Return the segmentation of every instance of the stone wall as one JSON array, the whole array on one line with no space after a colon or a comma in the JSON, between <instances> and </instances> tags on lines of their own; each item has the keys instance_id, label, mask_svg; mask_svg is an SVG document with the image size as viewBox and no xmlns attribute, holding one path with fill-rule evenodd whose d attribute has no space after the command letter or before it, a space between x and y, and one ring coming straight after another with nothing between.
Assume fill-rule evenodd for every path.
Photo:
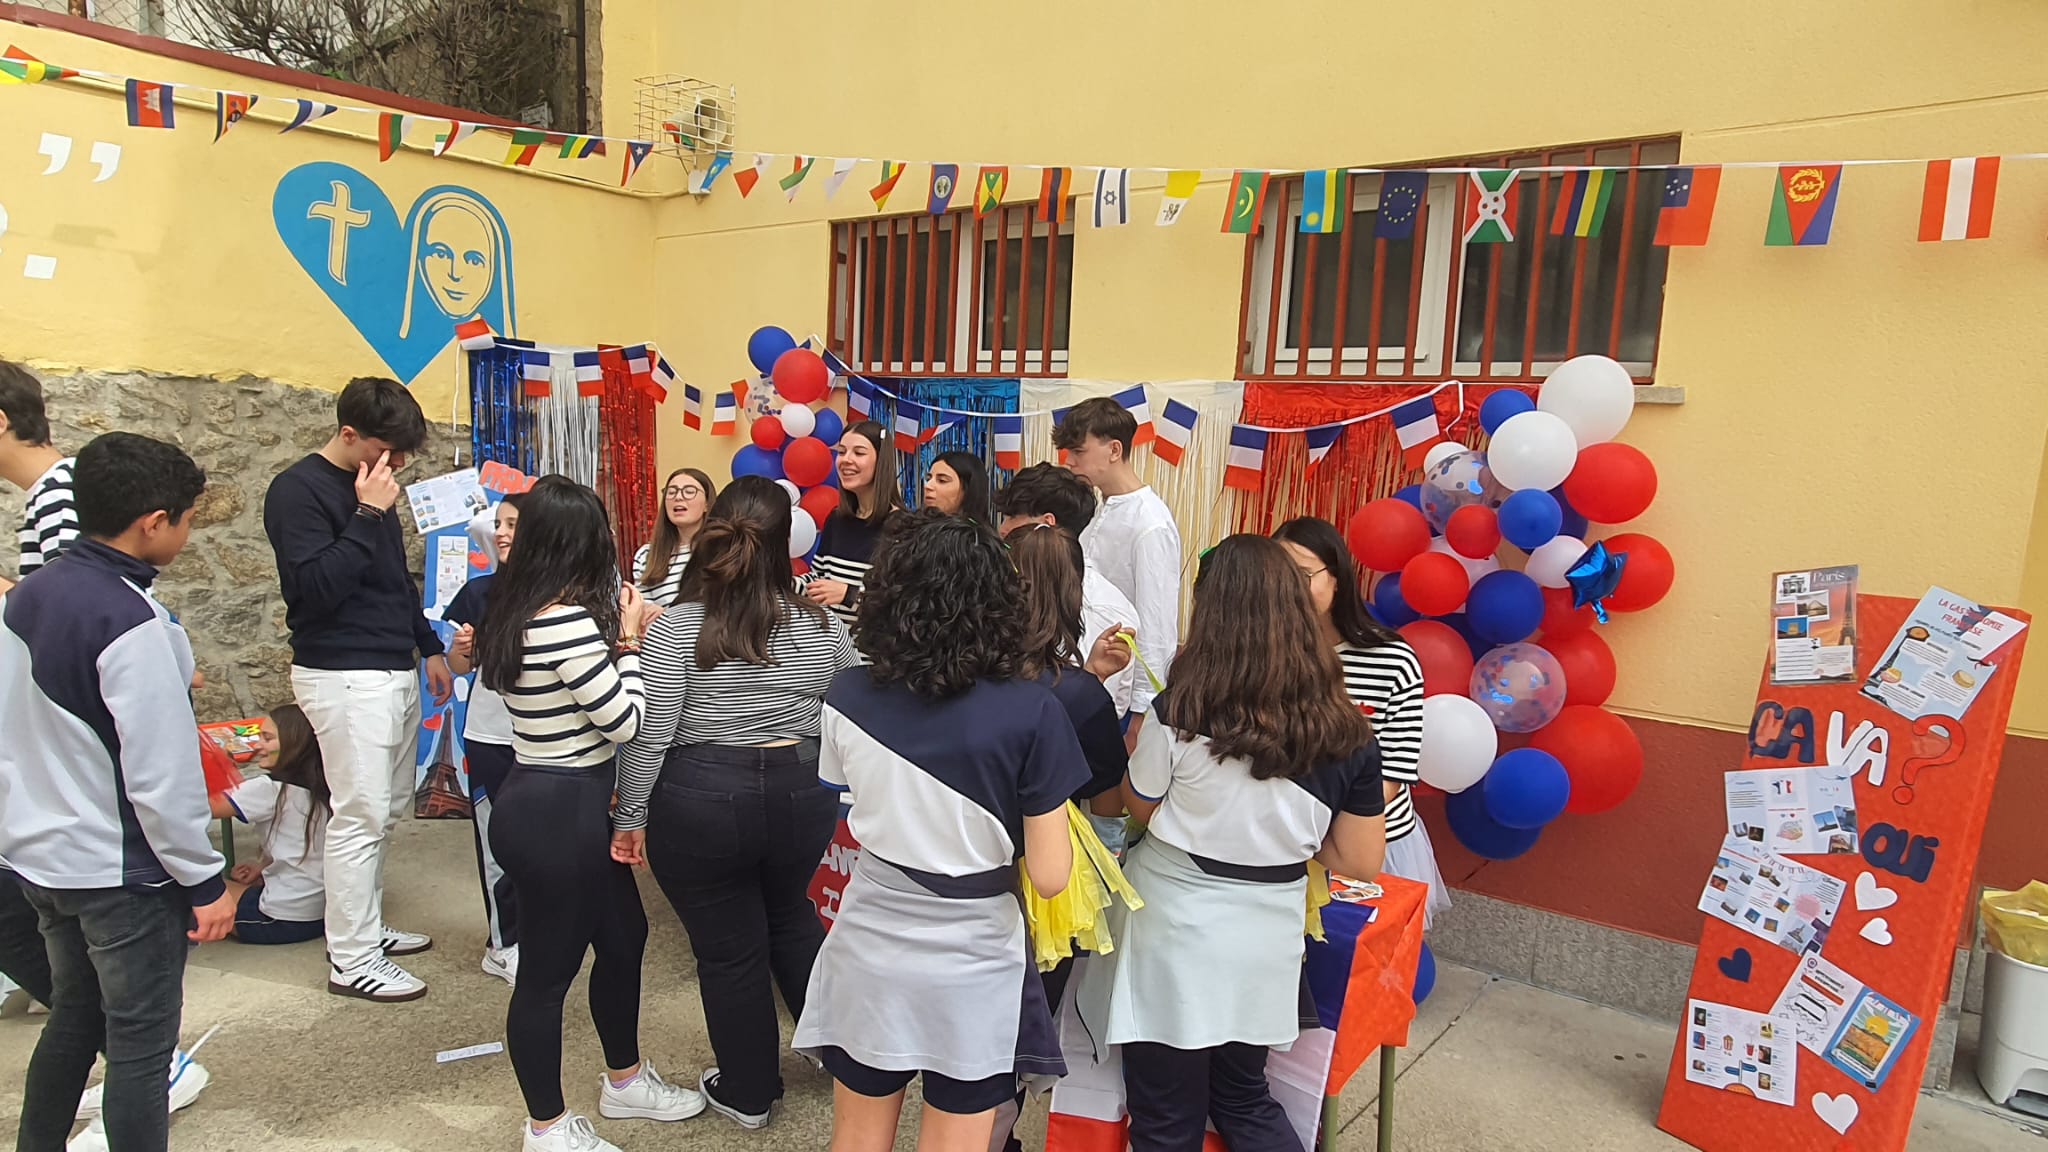
<instances>
[{"instance_id":1,"label":"stone wall","mask_svg":"<svg viewBox=\"0 0 2048 1152\"><path fill-rule=\"evenodd\" d=\"M290 654L274 558L263 529L261 513L264 492L275 473L324 444L332 433L334 393L246 377L230 381L138 373L42 374L55 447L72 454L101 432L124 430L177 443L205 469L209 483L195 510L195 528L188 547L155 585L156 595L186 627L207 682L194 701L201 722L250 717L291 699ZM0 483L0 523L10 546L0 551L0 570L14 576L13 534L20 523L22 492ZM422 551L403 511L416 576ZM428 474L424 465L412 465L400 482Z\"/></svg>"}]
</instances>

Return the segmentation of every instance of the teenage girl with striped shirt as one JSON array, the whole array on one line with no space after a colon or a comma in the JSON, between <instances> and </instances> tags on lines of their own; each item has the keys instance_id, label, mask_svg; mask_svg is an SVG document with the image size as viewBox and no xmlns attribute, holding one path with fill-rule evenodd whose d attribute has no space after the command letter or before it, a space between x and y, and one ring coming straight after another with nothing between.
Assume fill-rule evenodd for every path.
<instances>
[{"instance_id":1,"label":"teenage girl with striped shirt","mask_svg":"<svg viewBox=\"0 0 2048 1152\"><path fill-rule=\"evenodd\" d=\"M1284 523L1274 533L1306 579L1325 641L1337 650L1348 698L1370 717L1379 743L1386 804L1386 872L1428 885L1425 924L1450 903L1424 826L1415 813L1409 786L1420 781L1417 769L1421 747L1423 687L1419 658L1398 634L1374 621L1363 610L1355 565L1340 532L1326 520L1304 516Z\"/></svg>"},{"instance_id":2,"label":"teenage girl with striped shirt","mask_svg":"<svg viewBox=\"0 0 2048 1152\"><path fill-rule=\"evenodd\" d=\"M864 419L847 427L836 449L837 468L842 494L839 508L829 515L820 532L817 553L804 584L805 595L813 602L828 607L851 627L884 523L904 506L898 486L897 463L891 440L881 423Z\"/></svg>"},{"instance_id":3,"label":"teenage girl with striped shirt","mask_svg":"<svg viewBox=\"0 0 2048 1152\"><path fill-rule=\"evenodd\" d=\"M698 469L685 467L674 470L667 478L661 492L660 514L650 542L638 548L633 560L633 579L645 599L662 608L673 604L698 531L702 526L718 490L707 474Z\"/></svg>"}]
</instances>

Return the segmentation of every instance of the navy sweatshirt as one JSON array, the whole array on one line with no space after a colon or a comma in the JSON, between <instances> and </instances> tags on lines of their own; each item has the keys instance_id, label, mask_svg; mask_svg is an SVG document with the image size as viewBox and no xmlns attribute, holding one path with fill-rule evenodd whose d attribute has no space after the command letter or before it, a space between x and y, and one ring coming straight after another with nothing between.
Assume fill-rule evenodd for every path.
<instances>
[{"instance_id":1,"label":"navy sweatshirt","mask_svg":"<svg viewBox=\"0 0 2048 1152\"><path fill-rule=\"evenodd\" d=\"M262 508L265 530L274 551L287 610L294 665L323 670L407 670L415 667L415 650L423 658L443 653L443 645L423 614L420 591L408 571L397 507L376 518L358 514L354 472L338 467L316 452L293 465L272 480Z\"/></svg>"},{"instance_id":2,"label":"navy sweatshirt","mask_svg":"<svg viewBox=\"0 0 2048 1152\"><path fill-rule=\"evenodd\" d=\"M212 904L224 891L222 858L208 839L210 816L195 719L187 691L194 671L189 641L167 611L147 593L156 568L94 539L83 538L0 599L0 772L0 866L41 887L57 889L182 886L196 905Z\"/></svg>"}]
</instances>

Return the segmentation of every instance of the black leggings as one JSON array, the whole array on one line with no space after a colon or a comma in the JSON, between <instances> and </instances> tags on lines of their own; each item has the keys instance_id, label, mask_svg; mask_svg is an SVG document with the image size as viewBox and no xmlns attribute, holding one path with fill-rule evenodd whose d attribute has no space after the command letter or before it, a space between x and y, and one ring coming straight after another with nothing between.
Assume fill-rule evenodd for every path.
<instances>
[{"instance_id":1,"label":"black leggings","mask_svg":"<svg viewBox=\"0 0 2048 1152\"><path fill-rule=\"evenodd\" d=\"M1150 1042L1125 1044L1121 1051L1130 1119L1129 1142L1130 1152L1201 1152L1206 1123L1213 1123L1225 1146L1236 1152L1302 1152L1303 1146L1279 1104L1273 1098L1266 1075L1268 1048L1238 1043L1200 1050L1182 1050Z\"/></svg>"},{"instance_id":2,"label":"black leggings","mask_svg":"<svg viewBox=\"0 0 2048 1152\"><path fill-rule=\"evenodd\" d=\"M590 1010L609 1069L621 1070L639 1063L637 1030L641 991L641 969L648 924L630 868L610 859L610 803L616 780L612 764L592 769L562 769L518 763L496 798L489 834L491 847L516 889L523 930L518 978L507 1013L506 1044L531 1119L549 1120L566 1111L561 1089L561 1057L564 999L589 950L596 954L588 986Z\"/></svg>"},{"instance_id":3,"label":"black leggings","mask_svg":"<svg viewBox=\"0 0 2048 1152\"><path fill-rule=\"evenodd\" d=\"M479 742L466 742L466 766L469 774L479 877L487 920L489 947L502 950L518 944L517 898L511 880L491 849L488 837L498 798L514 766L514 754L511 746Z\"/></svg>"}]
</instances>

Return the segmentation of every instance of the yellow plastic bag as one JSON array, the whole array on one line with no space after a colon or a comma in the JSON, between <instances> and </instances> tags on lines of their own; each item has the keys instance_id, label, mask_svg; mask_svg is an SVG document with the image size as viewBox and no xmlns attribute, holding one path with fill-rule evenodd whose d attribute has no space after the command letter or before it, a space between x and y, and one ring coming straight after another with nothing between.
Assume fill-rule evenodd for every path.
<instances>
[{"instance_id":1,"label":"yellow plastic bag","mask_svg":"<svg viewBox=\"0 0 2048 1152\"><path fill-rule=\"evenodd\" d=\"M1104 912L1119 898L1132 910L1143 907L1143 901L1124 876L1114 856L1104 846L1079 808L1071 802L1066 807L1073 860L1069 883L1061 894L1049 900L1039 896L1020 860L1025 913L1035 962L1041 971L1049 971L1074 953L1075 945L1094 954L1109 954L1115 947Z\"/></svg>"},{"instance_id":2,"label":"yellow plastic bag","mask_svg":"<svg viewBox=\"0 0 2048 1152\"><path fill-rule=\"evenodd\" d=\"M1306 896L1305 935L1317 941L1324 941L1326 937L1320 910L1332 901L1329 875L1325 867L1318 861L1312 858L1307 865L1308 874Z\"/></svg>"},{"instance_id":3,"label":"yellow plastic bag","mask_svg":"<svg viewBox=\"0 0 2048 1152\"><path fill-rule=\"evenodd\" d=\"M2038 880L2017 891L2010 892L1986 889L1980 904L1989 946L2005 956L2031 964L2048 967L2048 884Z\"/></svg>"}]
</instances>

